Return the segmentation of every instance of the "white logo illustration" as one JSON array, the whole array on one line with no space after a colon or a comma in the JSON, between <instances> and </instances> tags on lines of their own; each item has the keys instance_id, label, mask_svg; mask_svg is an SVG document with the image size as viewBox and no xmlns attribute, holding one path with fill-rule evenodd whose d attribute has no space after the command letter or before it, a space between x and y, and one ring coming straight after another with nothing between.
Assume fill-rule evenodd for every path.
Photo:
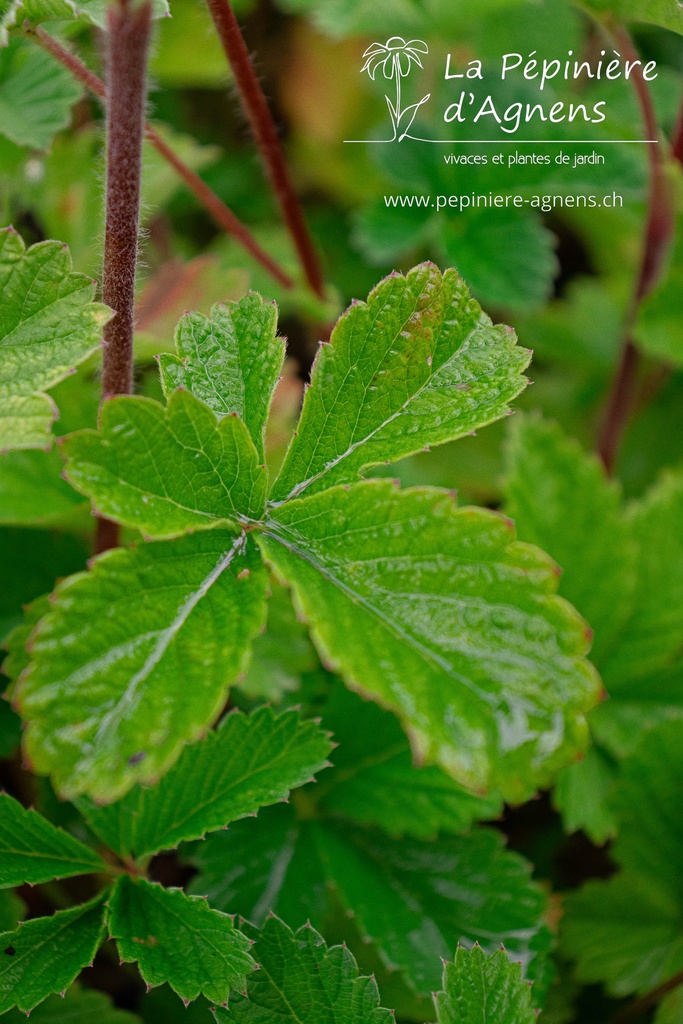
<instances>
[{"instance_id":1,"label":"white logo illustration","mask_svg":"<svg viewBox=\"0 0 683 1024\"><path fill-rule=\"evenodd\" d=\"M412 40L408 42L401 37L395 36L390 38L384 43L373 43L365 51L363 55L366 59L360 73L367 71L373 82L380 67L385 80L395 80L395 102L385 95L392 123L393 135L391 139L368 141L385 142L402 141L408 134L418 110L430 97L430 92L418 102L402 108L401 80L409 75L413 64L423 67L420 56L429 53L427 44L421 40Z\"/></svg>"}]
</instances>

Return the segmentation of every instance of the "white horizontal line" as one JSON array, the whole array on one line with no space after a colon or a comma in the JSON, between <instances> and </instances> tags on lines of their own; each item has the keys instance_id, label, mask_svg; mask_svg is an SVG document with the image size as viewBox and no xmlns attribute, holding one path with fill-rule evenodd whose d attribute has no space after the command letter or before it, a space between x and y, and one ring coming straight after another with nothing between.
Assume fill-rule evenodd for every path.
<instances>
[{"instance_id":1,"label":"white horizontal line","mask_svg":"<svg viewBox=\"0 0 683 1024\"><path fill-rule=\"evenodd\" d=\"M561 145L580 144L591 145L614 144L658 144L660 140L634 139L604 140L519 140L507 139L485 140L437 140L415 139L409 140L433 144L464 145L492 144L542 145ZM353 144L359 143L376 144L397 140L342 140L346 143Z\"/></svg>"}]
</instances>

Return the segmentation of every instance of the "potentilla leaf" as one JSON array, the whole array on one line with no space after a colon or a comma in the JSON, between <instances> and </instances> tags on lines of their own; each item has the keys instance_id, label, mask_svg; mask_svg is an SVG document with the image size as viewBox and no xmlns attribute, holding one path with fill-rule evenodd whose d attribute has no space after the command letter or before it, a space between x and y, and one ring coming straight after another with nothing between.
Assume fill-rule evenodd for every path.
<instances>
[{"instance_id":1,"label":"potentilla leaf","mask_svg":"<svg viewBox=\"0 0 683 1024\"><path fill-rule=\"evenodd\" d=\"M410 736L413 749L421 760L439 764L463 784L480 792L492 787L516 802L528 796L577 755L585 740L584 713L594 704L601 687L596 672L585 659L589 636L585 622L556 594L557 578L554 564L539 550L516 542L513 524L496 513L474 508L458 509L450 493L430 488L399 491L388 481L375 480L342 487L284 504L265 525L259 541L268 561L292 587L299 610L309 622L320 656L344 677L347 684L396 712Z\"/></svg>"},{"instance_id":2,"label":"potentilla leaf","mask_svg":"<svg viewBox=\"0 0 683 1024\"><path fill-rule=\"evenodd\" d=\"M599 666L614 643L632 607L635 582L636 547L621 506L621 490L617 482L608 479L596 456L582 451L578 443L565 435L558 425L530 415L518 415L513 418L507 450L506 510L514 520L520 539L538 545L562 567L559 590L587 620L595 634L591 659Z\"/></svg>"},{"instance_id":3,"label":"potentilla leaf","mask_svg":"<svg viewBox=\"0 0 683 1024\"><path fill-rule=\"evenodd\" d=\"M408 740L395 716L351 692L339 681L323 711L323 724L332 731L337 747L334 754L334 767L319 782L314 794L316 802L327 815L344 817L353 822L378 826L391 836L407 835L419 839L433 839L440 831L458 833L470 828L472 821L497 818L502 808L501 798L495 794L480 797L465 789L441 769L433 765L415 768Z\"/></svg>"},{"instance_id":4,"label":"potentilla leaf","mask_svg":"<svg viewBox=\"0 0 683 1024\"><path fill-rule=\"evenodd\" d=\"M236 929L230 916L210 908L204 899L185 895L180 889L166 889L159 885L125 875L119 879L109 900L109 929L116 942L122 959L127 962L137 961L142 977L151 988L167 982L182 999L191 1001L202 994L211 1000L227 1003L231 989L245 990L247 976L256 966L249 952L250 940Z\"/></svg>"},{"instance_id":5,"label":"potentilla leaf","mask_svg":"<svg viewBox=\"0 0 683 1024\"><path fill-rule=\"evenodd\" d=\"M167 408L150 399L130 396L112 398L103 404L99 432L88 430L69 435L64 444L67 478L77 490L91 498L97 511L110 519L137 528L150 537L169 538L197 528L210 527L223 519L241 524L261 518L265 507L267 475L244 423L233 414L218 422L213 411L187 391L178 390L170 396Z\"/></svg>"},{"instance_id":6,"label":"potentilla leaf","mask_svg":"<svg viewBox=\"0 0 683 1024\"><path fill-rule=\"evenodd\" d=\"M30 1024L96 1024L140 1024L140 1018L132 1014L114 1007L108 998L101 992L91 989L81 988L74 985L63 995L51 995L31 1013ZM26 1024L26 1018L17 1010L12 1010L3 1018L3 1024Z\"/></svg>"},{"instance_id":7,"label":"potentilla leaf","mask_svg":"<svg viewBox=\"0 0 683 1024\"><path fill-rule=\"evenodd\" d=\"M226 826L235 819L256 814L260 807L286 799L290 790L309 781L313 774L326 766L331 747L329 737L313 721L303 721L294 710L276 715L268 706L247 715L237 712L228 715L218 729L202 741L187 748L177 762L153 789L134 788L121 802L105 807L98 807L90 801L80 800L78 806L102 841L125 858L137 858L176 847L180 842L200 838L206 833Z\"/></svg>"},{"instance_id":8,"label":"potentilla leaf","mask_svg":"<svg viewBox=\"0 0 683 1024\"><path fill-rule=\"evenodd\" d=\"M57 132L68 127L71 119L71 109L84 93L81 84L50 55L24 39L13 38L6 47L0 49L0 133L18 145L45 150L50 146ZM0 14L0 36L7 15Z\"/></svg>"},{"instance_id":9,"label":"potentilla leaf","mask_svg":"<svg viewBox=\"0 0 683 1024\"><path fill-rule=\"evenodd\" d=\"M26 723L25 750L37 772L51 774L58 791L68 799L84 793L103 803L121 798L136 782L154 783L177 758L185 744L201 737L223 708L230 685L245 667L251 642L263 624L267 577L255 549L247 538L215 528L175 540L108 552L94 560L91 571L71 577L58 586L50 612L40 623L31 640L32 661L18 681L15 698Z\"/></svg>"},{"instance_id":10,"label":"potentilla leaf","mask_svg":"<svg viewBox=\"0 0 683 1024\"><path fill-rule=\"evenodd\" d=\"M26 250L21 238L13 228L0 229L0 291L3 311L0 332L0 449L50 447L49 431L56 414L54 404L43 392L70 374L74 368L101 345L101 330L111 314L107 307L92 301L96 283L82 274L73 273L69 251L62 243L54 241L41 242Z\"/></svg>"},{"instance_id":11,"label":"potentilla leaf","mask_svg":"<svg viewBox=\"0 0 683 1024\"><path fill-rule=\"evenodd\" d=\"M622 765L620 783L613 800L618 824L618 836L609 854L623 870L608 881L595 881L566 896L562 930L564 950L577 960L577 973L582 982L601 982L617 997L652 990L683 969L683 887L681 883L680 860L683 832L680 810L683 793L683 749L680 722L673 721L650 730Z\"/></svg>"},{"instance_id":12,"label":"potentilla leaf","mask_svg":"<svg viewBox=\"0 0 683 1024\"><path fill-rule=\"evenodd\" d=\"M14 887L26 883L33 884L102 870L105 865L97 853L63 830L56 827L34 810L28 810L6 793L0 793L0 887Z\"/></svg>"},{"instance_id":13,"label":"potentilla leaf","mask_svg":"<svg viewBox=\"0 0 683 1024\"><path fill-rule=\"evenodd\" d=\"M351 823L326 820L320 813L298 821L293 808L277 806L265 810L256 821L237 822L227 833L216 833L193 849L192 859L199 871L192 883L193 891L206 894L212 905L236 912L260 925L270 911L288 919L294 927L310 920L315 927L323 927L330 909L330 891L353 918L360 935L374 944L387 968L400 970L409 986L418 994L428 996L441 985L441 958L452 958L459 942L478 942L491 953L503 943L514 958L522 961L529 976L537 978L542 971L550 937L543 920L546 902L543 892L531 879L530 865L517 855L505 850L502 836L492 829L478 827L463 836L442 836L427 843L409 839L394 840L376 830L355 828ZM297 806L309 807L308 802L294 800Z\"/></svg>"},{"instance_id":14,"label":"potentilla leaf","mask_svg":"<svg viewBox=\"0 0 683 1024\"><path fill-rule=\"evenodd\" d=\"M304 926L294 932L276 917L269 917L261 931L245 926L245 932L256 941L252 949L261 969L249 976L246 996L234 995L229 1011L221 1007L214 1008L217 1024L259 1024L276 1019L283 1024L393 1024L393 1013L379 1006L379 993L374 978L361 976L354 958L348 949L339 945L328 949L320 935L311 926Z\"/></svg>"},{"instance_id":15,"label":"potentilla leaf","mask_svg":"<svg viewBox=\"0 0 683 1024\"><path fill-rule=\"evenodd\" d=\"M438 1024L535 1024L538 1015L530 1003L530 985L523 979L520 965L511 962L503 948L487 956L479 946L475 945L470 951L460 946L456 952L454 961L444 964L443 989L435 997Z\"/></svg>"},{"instance_id":16,"label":"potentilla leaf","mask_svg":"<svg viewBox=\"0 0 683 1024\"><path fill-rule=\"evenodd\" d=\"M105 934L104 918L106 892L90 902L70 909L57 912L51 917L35 918L21 925L16 930L0 934L0 1014L15 1006L27 1013L53 993L60 992L68 988L84 967L90 964Z\"/></svg>"},{"instance_id":17,"label":"potentilla leaf","mask_svg":"<svg viewBox=\"0 0 683 1024\"><path fill-rule=\"evenodd\" d=\"M392 274L371 292L367 302L357 302L339 319L328 344L321 345L297 430L271 495L275 504L305 492L309 495L340 483L355 481L363 468L396 460L430 446L454 439L496 420L509 411L508 403L522 391L527 382L523 374L531 353L518 347L512 329L494 325L468 293L465 284L453 269L442 275L436 266L426 262L404 275Z\"/></svg>"},{"instance_id":18,"label":"potentilla leaf","mask_svg":"<svg viewBox=\"0 0 683 1024\"><path fill-rule=\"evenodd\" d=\"M162 354L159 361L163 388L167 395L179 387L184 387L207 405L220 417L235 413L246 423L262 463L264 456L264 439L265 425L274 389L283 364L285 347L284 340L276 336L277 322L277 309L274 303L265 303L257 293L249 293L238 301L212 306L210 318L196 312L187 313L179 322L175 337L178 356Z\"/></svg>"}]
</instances>

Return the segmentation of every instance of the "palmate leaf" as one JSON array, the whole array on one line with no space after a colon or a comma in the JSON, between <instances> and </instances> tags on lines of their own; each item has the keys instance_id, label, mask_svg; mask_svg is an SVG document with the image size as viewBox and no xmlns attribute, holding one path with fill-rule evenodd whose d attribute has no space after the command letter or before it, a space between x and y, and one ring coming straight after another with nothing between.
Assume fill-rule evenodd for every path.
<instances>
[{"instance_id":1,"label":"palmate leaf","mask_svg":"<svg viewBox=\"0 0 683 1024\"><path fill-rule=\"evenodd\" d=\"M235 712L228 715L218 729L201 742L186 749L178 761L152 790L137 788L116 804L101 808L85 800L79 800L78 806L100 839L125 858L137 858L175 847L182 841L197 839L239 818L255 814L260 807L286 799L290 789L309 781L313 773L326 766L331 744L327 735L311 721L305 722L293 710L276 716L267 706L247 715Z\"/></svg>"},{"instance_id":2,"label":"palmate leaf","mask_svg":"<svg viewBox=\"0 0 683 1024\"><path fill-rule=\"evenodd\" d=\"M69 251L60 242L40 242L26 251L22 238L11 228L0 230L0 295L3 303L0 327L0 449L40 447L48 447L50 426L55 417L55 406L43 392L64 378L101 344L101 331L110 314L108 308L92 301L96 283L83 275L72 273Z\"/></svg>"},{"instance_id":3,"label":"palmate leaf","mask_svg":"<svg viewBox=\"0 0 683 1024\"><path fill-rule=\"evenodd\" d=\"M137 961L142 977L151 988L167 982L182 999L190 1001L203 994L211 1000L227 1003L231 989L244 990L247 976L256 966L249 952L250 941L233 926L232 918L209 907L204 899L184 895L181 889L166 889L143 879L135 880L124 874L117 883L109 900L109 929L116 942L122 959L127 962Z\"/></svg>"},{"instance_id":4,"label":"palmate leaf","mask_svg":"<svg viewBox=\"0 0 683 1024\"><path fill-rule=\"evenodd\" d=\"M363 937L374 942L386 966L400 969L413 991L427 996L440 985L440 957L452 957L459 941L478 942L492 953L502 942L533 975L537 974L550 939L542 920L546 901L540 888L531 881L529 866L519 856L505 851L501 835L490 829L478 828L470 834L424 842L406 839L395 841L378 832L322 819L298 821L291 808L277 806L263 812L255 822L236 823L227 833L216 833L193 850L193 861L200 871L192 883L193 891L205 894L214 906L235 911L259 925L271 910L295 926L309 919L315 927L322 927L329 909L329 889L334 891Z\"/></svg>"},{"instance_id":5,"label":"palmate leaf","mask_svg":"<svg viewBox=\"0 0 683 1024\"><path fill-rule=\"evenodd\" d=\"M30 1024L106 1024L139 1024L140 1018L132 1014L114 1007L104 994L95 990L73 986L63 995L52 995L31 1012ZM11 1010L3 1017L3 1024L26 1024L26 1017L17 1010Z\"/></svg>"},{"instance_id":6,"label":"palmate leaf","mask_svg":"<svg viewBox=\"0 0 683 1024\"><path fill-rule=\"evenodd\" d=\"M363 701L339 682L323 712L323 724L331 730L338 747L334 754L334 767L319 782L311 796L326 815L340 816L359 824L377 826L390 835L427 839L434 838L440 832L459 833L469 828L475 819L494 819L500 813L502 801L495 793L482 798L466 790L437 766L415 767L407 738L395 716L373 704Z\"/></svg>"},{"instance_id":7,"label":"palmate leaf","mask_svg":"<svg viewBox=\"0 0 683 1024\"><path fill-rule=\"evenodd\" d=\"M366 302L356 303L339 319L328 344L322 345L315 363L297 431L271 495L275 504L305 492L309 495L340 483L355 481L361 469L402 458L429 446L457 438L505 415L511 401L527 384L523 373L531 354L517 346L511 329L492 325L454 270L442 275L433 264L424 263L404 276L395 273L376 286Z\"/></svg>"},{"instance_id":8,"label":"palmate leaf","mask_svg":"<svg viewBox=\"0 0 683 1024\"><path fill-rule=\"evenodd\" d=\"M297 606L309 623L321 656L343 675L348 684L397 712L420 759L440 764L465 786L481 791L491 786L515 801L529 795L576 755L585 738L584 712L594 703L601 684L584 656L588 645L586 625L555 593L557 582L554 564L539 551L515 541L513 524L499 515L474 508L457 509L453 497L446 492L427 488L399 491L388 481L376 480L343 487L287 503L276 510L258 538L267 560L293 588Z\"/></svg>"},{"instance_id":9,"label":"palmate leaf","mask_svg":"<svg viewBox=\"0 0 683 1024\"><path fill-rule=\"evenodd\" d=\"M104 936L105 892L90 902L74 908L57 912L51 917L35 918L18 927L15 931L0 934L0 1014L15 1006L27 1013L53 993L67 989L86 965L90 964Z\"/></svg>"},{"instance_id":10,"label":"palmate leaf","mask_svg":"<svg viewBox=\"0 0 683 1024\"><path fill-rule=\"evenodd\" d=\"M26 809L6 793L0 793L0 887L14 887L26 883L34 884L60 878L100 871L105 864L95 852L66 832L56 827L35 811Z\"/></svg>"},{"instance_id":11,"label":"palmate leaf","mask_svg":"<svg viewBox=\"0 0 683 1024\"><path fill-rule=\"evenodd\" d=\"M0 133L18 145L47 150L58 131L68 126L71 118L71 108L81 97L83 89L73 76L44 51L22 39L12 39L4 49L0 47Z\"/></svg>"},{"instance_id":12,"label":"palmate leaf","mask_svg":"<svg viewBox=\"0 0 683 1024\"><path fill-rule=\"evenodd\" d=\"M529 984L523 980L519 964L511 963L504 950L499 950L488 957L479 946L475 945L470 951L459 946L454 961L444 964L443 989L435 998L438 1024L535 1024L538 1015L531 1005Z\"/></svg>"},{"instance_id":13,"label":"palmate leaf","mask_svg":"<svg viewBox=\"0 0 683 1024\"><path fill-rule=\"evenodd\" d=\"M680 722L668 722L647 733L632 755L623 762L621 783L615 797L619 832L610 854L623 870L607 882L592 882L566 897L562 931L564 951L577 960L577 973L582 982L602 982L614 996L649 991L683 969L683 881L680 871L680 852L683 836L680 808L683 797L683 751Z\"/></svg>"},{"instance_id":14,"label":"palmate leaf","mask_svg":"<svg viewBox=\"0 0 683 1024\"><path fill-rule=\"evenodd\" d=\"M121 798L135 782L154 782L175 761L185 743L196 740L216 718L224 704L228 688L247 663L250 642L263 624L266 575L250 542L218 528L171 541L109 552L94 561L91 571L71 577L58 587L50 613L41 621L31 640L32 662L17 683L16 699L26 721L25 749L37 772L51 773L59 792L69 798L85 793L102 802Z\"/></svg>"},{"instance_id":15,"label":"palmate leaf","mask_svg":"<svg viewBox=\"0 0 683 1024\"><path fill-rule=\"evenodd\" d=\"M91 497L99 513L158 538L172 537L192 529L212 526L221 520L245 522L261 518L265 506L267 479L265 467L259 464L256 450L243 422L234 415L225 416L219 424L214 413L188 391L173 392L166 408L149 398L125 397L109 399L102 408L100 432L87 430L70 435L64 445L67 478L76 489Z\"/></svg>"},{"instance_id":16,"label":"palmate leaf","mask_svg":"<svg viewBox=\"0 0 683 1024\"><path fill-rule=\"evenodd\" d=\"M184 387L205 403L220 417L234 412L246 423L262 462L264 457L264 430L273 393L283 363L285 346L283 339L276 337L277 309L273 303L265 303L256 293L250 293L238 302L214 305L209 318L198 313L188 313L180 320L176 333L177 356L162 354L159 359L163 389L167 395L179 387Z\"/></svg>"},{"instance_id":17,"label":"palmate leaf","mask_svg":"<svg viewBox=\"0 0 683 1024\"><path fill-rule=\"evenodd\" d=\"M246 925L245 932L256 941L252 950L261 968L249 977L246 996L233 996L229 1011L220 1007L214 1008L217 1024L265 1024L276 1019L283 1024L393 1024L393 1013L379 1006L379 994L374 978L360 976L356 962L347 948L339 946L328 949L320 935L311 926L304 926L294 932L276 917L270 917L260 932Z\"/></svg>"}]
</instances>

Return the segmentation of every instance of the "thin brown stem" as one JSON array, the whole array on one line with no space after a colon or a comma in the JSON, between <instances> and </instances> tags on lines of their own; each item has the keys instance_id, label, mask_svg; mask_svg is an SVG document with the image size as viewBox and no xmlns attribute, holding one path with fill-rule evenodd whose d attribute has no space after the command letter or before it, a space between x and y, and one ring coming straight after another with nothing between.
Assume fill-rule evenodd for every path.
<instances>
[{"instance_id":1,"label":"thin brown stem","mask_svg":"<svg viewBox=\"0 0 683 1024\"><path fill-rule=\"evenodd\" d=\"M241 246L284 288L291 289L294 285L293 279L260 245L248 229L196 173L184 163L150 123L145 122L145 135L149 142L174 169L221 229L234 237ZM102 100L106 100L105 83L81 62L79 58L52 37L40 27L33 28L25 25L24 31L65 67L90 91Z\"/></svg>"},{"instance_id":2,"label":"thin brown stem","mask_svg":"<svg viewBox=\"0 0 683 1024\"><path fill-rule=\"evenodd\" d=\"M632 410L635 384L640 358L632 336L640 305L661 279L674 235L675 221L674 206L660 143L651 142L649 146L649 196L640 267L625 320L622 353L612 384L598 443L598 452L607 471L612 473L618 454L622 437ZM640 108L647 139L657 139L660 135L652 96L642 72L637 53L626 29L619 27L615 32L621 53L630 61L635 63L631 77Z\"/></svg>"},{"instance_id":3,"label":"thin brown stem","mask_svg":"<svg viewBox=\"0 0 683 1024\"><path fill-rule=\"evenodd\" d=\"M296 249L308 284L317 296L324 298L324 279L319 259L305 221L301 207L293 185L274 122L248 50L229 0L207 0L207 4L234 76L246 115L252 130L284 219Z\"/></svg>"},{"instance_id":4,"label":"thin brown stem","mask_svg":"<svg viewBox=\"0 0 683 1024\"><path fill-rule=\"evenodd\" d=\"M120 0L108 8L107 31L106 83L107 115L106 206L102 298L115 313L105 326L102 383L102 398L133 391L133 351L135 284L137 263L144 114L147 92L147 61L151 22L151 5L149 0L134 9L129 0ZM103 551L118 544L118 526L99 518L96 536L96 551Z\"/></svg>"},{"instance_id":5,"label":"thin brown stem","mask_svg":"<svg viewBox=\"0 0 683 1024\"><path fill-rule=\"evenodd\" d=\"M663 997L683 984L683 971L680 971L669 979L618 1012L609 1020L608 1024L626 1024L639 1018L648 1010L659 1003Z\"/></svg>"}]
</instances>

